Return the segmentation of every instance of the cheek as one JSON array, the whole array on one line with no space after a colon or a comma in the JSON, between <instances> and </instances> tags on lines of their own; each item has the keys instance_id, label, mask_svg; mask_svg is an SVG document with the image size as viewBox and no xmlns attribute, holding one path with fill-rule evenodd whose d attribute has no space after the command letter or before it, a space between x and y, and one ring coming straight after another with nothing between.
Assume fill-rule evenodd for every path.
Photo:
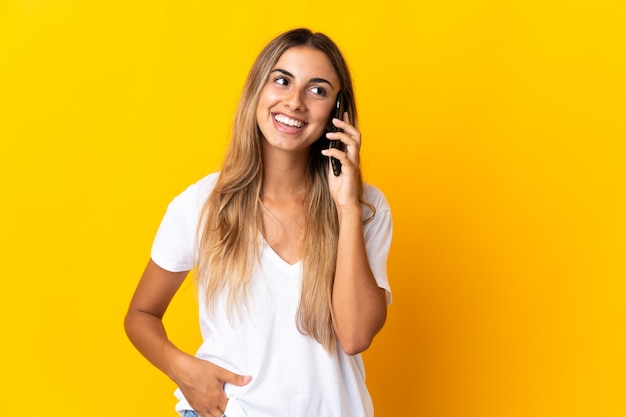
<instances>
[{"instance_id":1,"label":"cheek","mask_svg":"<svg viewBox=\"0 0 626 417\"><path fill-rule=\"evenodd\" d=\"M280 93L271 85L266 84L261 91L259 98L259 105L263 104L265 105L269 105L276 102L276 101L280 100Z\"/></svg>"},{"instance_id":2,"label":"cheek","mask_svg":"<svg viewBox=\"0 0 626 417\"><path fill-rule=\"evenodd\" d=\"M317 123L322 126L322 131L324 131L328 129L330 125L330 119L332 108L322 108L316 116Z\"/></svg>"},{"instance_id":3,"label":"cheek","mask_svg":"<svg viewBox=\"0 0 626 417\"><path fill-rule=\"evenodd\" d=\"M271 102L271 98L268 95L264 89L259 97L258 102L256 107L256 111L257 123L263 120L265 116L269 113L269 103Z\"/></svg>"},{"instance_id":4,"label":"cheek","mask_svg":"<svg viewBox=\"0 0 626 417\"><path fill-rule=\"evenodd\" d=\"M326 123L321 123L315 128L316 129L311 131L311 136L316 138L317 139L321 138L325 138L325 133L327 132L328 128L328 124Z\"/></svg>"}]
</instances>

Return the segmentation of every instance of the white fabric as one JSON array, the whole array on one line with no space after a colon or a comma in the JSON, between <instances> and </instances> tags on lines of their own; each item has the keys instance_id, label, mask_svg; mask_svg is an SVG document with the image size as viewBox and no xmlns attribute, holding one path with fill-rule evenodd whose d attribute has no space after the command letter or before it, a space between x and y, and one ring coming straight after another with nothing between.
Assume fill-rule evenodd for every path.
<instances>
[{"instance_id":1,"label":"white fabric","mask_svg":"<svg viewBox=\"0 0 626 417\"><path fill-rule=\"evenodd\" d=\"M224 300L218 296L214 315L209 316L200 296L200 323L203 341L197 353L197 357L210 361L235 373L252 376L252 381L243 388L226 384L225 389L227 396L236 398L243 411L249 417L373 417L373 407L366 387L363 363L360 355L348 356L340 348L334 353L329 353L315 340L297 331L295 320L300 294L301 262L290 265L277 255L268 244L262 244L260 264L255 270L250 283L248 305L240 308L234 317L227 314ZM153 261L166 270L175 272L193 269L196 260L195 233L201 208L214 185L218 174L211 174L189 187L171 202L156 235L151 254ZM379 286L387 291L388 304L391 299L386 266L392 231L389 207L383 194L373 186L365 185L363 198L376 206L376 216L363 227L370 265ZM175 409L182 414L184 409L191 409L178 389L175 394L179 401ZM369 217L369 210L364 209L364 217Z\"/></svg>"}]
</instances>

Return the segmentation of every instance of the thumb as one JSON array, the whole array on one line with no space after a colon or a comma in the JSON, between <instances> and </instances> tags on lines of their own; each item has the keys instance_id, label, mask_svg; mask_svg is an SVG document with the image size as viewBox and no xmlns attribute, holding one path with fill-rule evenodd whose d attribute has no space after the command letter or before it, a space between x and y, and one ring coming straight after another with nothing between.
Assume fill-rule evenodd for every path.
<instances>
[{"instance_id":1,"label":"thumb","mask_svg":"<svg viewBox=\"0 0 626 417\"><path fill-rule=\"evenodd\" d=\"M224 370L220 376L221 382L226 383L238 386L242 386L247 385L251 381L252 377L248 375L242 375L236 374L226 370Z\"/></svg>"}]
</instances>

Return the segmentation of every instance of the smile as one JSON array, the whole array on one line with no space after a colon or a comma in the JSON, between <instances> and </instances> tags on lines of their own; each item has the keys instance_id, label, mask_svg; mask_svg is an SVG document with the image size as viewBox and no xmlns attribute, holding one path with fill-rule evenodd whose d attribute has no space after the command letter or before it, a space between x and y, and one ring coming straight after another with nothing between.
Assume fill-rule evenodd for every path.
<instances>
[{"instance_id":1,"label":"smile","mask_svg":"<svg viewBox=\"0 0 626 417\"><path fill-rule=\"evenodd\" d=\"M280 124L292 127L300 128L304 126L305 124L303 121L292 119L282 114L274 114L274 120Z\"/></svg>"}]
</instances>

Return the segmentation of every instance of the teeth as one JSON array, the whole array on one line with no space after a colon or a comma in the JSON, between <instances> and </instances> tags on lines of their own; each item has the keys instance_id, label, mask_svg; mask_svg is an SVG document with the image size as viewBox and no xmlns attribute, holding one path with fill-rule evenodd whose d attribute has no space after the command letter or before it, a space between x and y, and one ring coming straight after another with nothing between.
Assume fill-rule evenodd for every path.
<instances>
[{"instance_id":1,"label":"teeth","mask_svg":"<svg viewBox=\"0 0 626 417\"><path fill-rule=\"evenodd\" d=\"M275 114L274 119L278 122L282 124L285 124L293 127L297 127L299 128L303 126L305 124L301 121L291 119L284 115L280 114Z\"/></svg>"}]
</instances>

